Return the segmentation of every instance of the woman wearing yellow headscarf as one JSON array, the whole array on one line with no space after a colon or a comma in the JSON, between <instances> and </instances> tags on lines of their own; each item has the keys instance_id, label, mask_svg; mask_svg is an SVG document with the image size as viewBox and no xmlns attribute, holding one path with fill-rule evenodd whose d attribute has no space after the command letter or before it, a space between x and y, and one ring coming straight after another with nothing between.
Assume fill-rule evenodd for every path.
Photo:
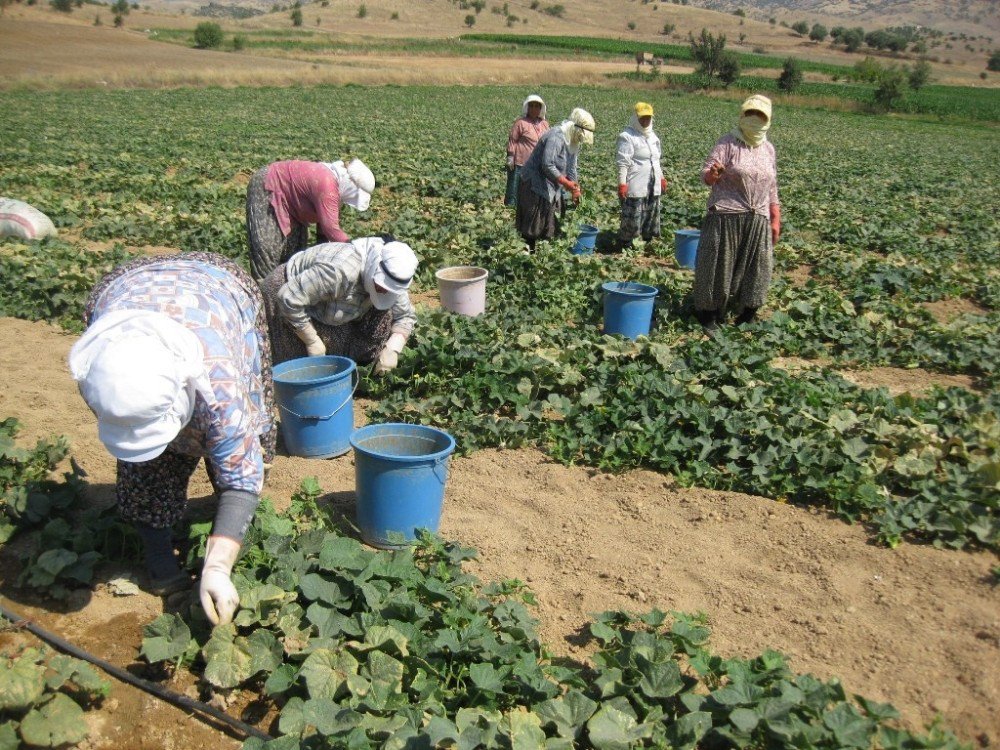
<instances>
[{"instance_id":1,"label":"woman wearing yellow headscarf","mask_svg":"<svg viewBox=\"0 0 1000 750\"><path fill-rule=\"evenodd\" d=\"M742 103L737 127L717 141L703 167L702 179L711 189L697 254L693 294L695 313L706 334L713 338L730 308L737 313L736 324L751 322L765 300L773 269L773 248L779 238L781 226L778 193L775 149L766 136L771 123L772 103L766 96L753 95Z\"/></svg>"}]
</instances>

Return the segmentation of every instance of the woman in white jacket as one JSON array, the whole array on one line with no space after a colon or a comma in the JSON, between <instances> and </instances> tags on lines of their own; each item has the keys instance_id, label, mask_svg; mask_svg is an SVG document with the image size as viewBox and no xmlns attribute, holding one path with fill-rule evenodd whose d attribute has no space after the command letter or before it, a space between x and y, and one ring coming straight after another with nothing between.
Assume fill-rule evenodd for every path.
<instances>
[{"instance_id":1,"label":"woman in white jacket","mask_svg":"<svg viewBox=\"0 0 1000 750\"><path fill-rule=\"evenodd\" d=\"M617 138L616 163L618 174L618 194L621 201L621 221L618 236L618 246L622 249L630 247L634 238L640 235L647 242L660 235L660 196L665 192L667 185L661 166L661 144L652 127L654 109L651 104L639 102L627 128Z\"/></svg>"}]
</instances>

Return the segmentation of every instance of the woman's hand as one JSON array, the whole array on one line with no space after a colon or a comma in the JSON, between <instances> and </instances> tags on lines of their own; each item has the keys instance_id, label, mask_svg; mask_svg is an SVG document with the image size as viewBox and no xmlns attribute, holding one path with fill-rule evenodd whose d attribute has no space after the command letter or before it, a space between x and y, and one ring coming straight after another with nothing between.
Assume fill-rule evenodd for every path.
<instances>
[{"instance_id":1,"label":"woman's hand","mask_svg":"<svg viewBox=\"0 0 1000 750\"><path fill-rule=\"evenodd\" d=\"M780 236L781 228L781 213L779 204L771 204L769 208L771 233L772 239L772 246L777 244Z\"/></svg>"},{"instance_id":2,"label":"woman's hand","mask_svg":"<svg viewBox=\"0 0 1000 750\"><path fill-rule=\"evenodd\" d=\"M623 200L627 198L627 194L628 190L627 184L618 184L618 197Z\"/></svg>"},{"instance_id":3,"label":"woman's hand","mask_svg":"<svg viewBox=\"0 0 1000 750\"><path fill-rule=\"evenodd\" d=\"M667 181L665 177L661 177L660 182L661 194L665 193L667 189Z\"/></svg>"},{"instance_id":4,"label":"woman's hand","mask_svg":"<svg viewBox=\"0 0 1000 750\"><path fill-rule=\"evenodd\" d=\"M726 170L724 166L718 162L714 162L705 173L704 178L705 183L710 186L714 185L722 176Z\"/></svg>"}]
</instances>

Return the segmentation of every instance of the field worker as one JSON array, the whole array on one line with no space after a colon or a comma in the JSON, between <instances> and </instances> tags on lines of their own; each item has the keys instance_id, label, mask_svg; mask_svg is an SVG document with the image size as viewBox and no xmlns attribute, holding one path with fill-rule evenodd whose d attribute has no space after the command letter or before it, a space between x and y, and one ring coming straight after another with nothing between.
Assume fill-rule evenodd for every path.
<instances>
[{"instance_id":1,"label":"field worker","mask_svg":"<svg viewBox=\"0 0 1000 750\"><path fill-rule=\"evenodd\" d=\"M396 367L398 358L415 326L416 316L408 292L419 262L409 246L387 235L383 237L358 238L348 243L324 243L298 253L272 271L262 283L275 364L299 357L329 354L347 357L360 364L376 362L375 373L384 373Z\"/></svg>"},{"instance_id":2,"label":"field worker","mask_svg":"<svg viewBox=\"0 0 1000 750\"><path fill-rule=\"evenodd\" d=\"M270 347L261 292L250 276L231 261L212 253L186 253L176 256L137 259L112 271L93 289L85 308L86 331L71 349L68 365L85 401L97 417L98 437L117 460L116 495L122 517L133 524L142 540L151 592L165 595L190 583L174 555L170 528L184 516L189 479L202 456L219 501L208 541L199 586L201 603L212 624L230 623L240 600L230 574L259 501L266 466L271 462L275 443Z\"/></svg>"},{"instance_id":3,"label":"field worker","mask_svg":"<svg viewBox=\"0 0 1000 750\"><path fill-rule=\"evenodd\" d=\"M531 94L523 101L522 116L515 120L511 128L507 144L506 157L507 182L504 203L506 205L516 205L520 171L539 139L550 128L546 116L546 106L541 97Z\"/></svg>"},{"instance_id":4,"label":"field worker","mask_svg":"<svg viewBox=\"0 0 1000 750\"><path fill-rule=\"evenodd\" d=\"M250 250L251 275L259 282L278 265L309 245L308 225L317 224L318 242L347 242L350 238L340 227L340 206L346 204L362 212L367 211L376 181L370 169L357 158L347 162L279 161L257 171L252 177L248 186L246 206L246 219Z\"/></svg>"},{"instance_id":5,"label":"field worker","mask_svg":"<svg viewBox=\"0 0 1000 750\"><path fill-rule=\"evenodd\" d=\"M618 177L618 195L621 205L620 226L617 239L619 248L630 248L633 240L640 235L647 242L660 235L660 196L665 192L667 184L662 172L660 140L653 130L654 109L650 103L638 102L635 107L628 126L617 138L616 161Z\"/></svg>"},{"instance_id":6,"label":"field worker","mask_svg":"<svg viewBox=\"0 0 1000 750\"><path fill-rule=\"evenodd\" d=\"M575 108L568 119L542 135L521 170L516 213L516 228L528 245L529 250L533 250L538 239L550 239L557 234L563 206L562 189L568 190L575 204L581 199L581 189L578 183L578 155L582 144L593 144L595 125L593 117L585 109Z\"/></svg>"},{"instance_id":7,"label":"field worker","mask_svg":"<svg viewBox=\"0 0 1000 750\"><path fill-rule=\"evenodd\" d=\"M729 308L737 313L736 324L751 322L765 300L773 269L773 248L779 239L781 227L778 193L775 149L766 136L771 123L772 103L766 96L754 95L742 102L737 128L718 140L703 166L702 179L711 189L697 253L693 293L695 313L707 336L714 337Z\"/></svg>"}]
</instances>

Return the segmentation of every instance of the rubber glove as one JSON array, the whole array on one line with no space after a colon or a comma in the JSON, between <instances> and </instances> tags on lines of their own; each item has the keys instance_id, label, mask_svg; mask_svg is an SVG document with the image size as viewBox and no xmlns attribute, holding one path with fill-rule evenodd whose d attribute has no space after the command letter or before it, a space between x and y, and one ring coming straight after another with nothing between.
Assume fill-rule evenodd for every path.
<instances>
[{"instance_id":1,"label":"rubber glove","mask_svg":"<svg viewBox=\"0 0 1000 750\"><path fill-rule=\"evenodd\" d=\"M506 168L509 170L513 170L515 167L514 158L512 155L508 155L506 159Z\"/></svg>"},{"instance_id":2,"label":"rubber glove","mask_svg":"<svg viewBox=\"0 0 1000 750\"><path fill-rule=\"evenodd\" d=\"M714 162L703 174L703 180L706 185L713 186L721 178L725 171L725 167L717 162Z\"/></svg>"},{"instance_id":3,"label":"rubber glove","mask_svg":"<svg viewBox=\"0 0 1000 750\"><path fill-rule=\"evenodd\" d=\"M389 338L379 357L374 369L375 374L382 374L395 368L398 363L398 355L402 352L407 338L398 333L394 333Z\"/></svg>"},{"instance_id":4,"label":"rubber glove","mask_svg":"<svg viewBox=\"0 0 1000 750\"><path fill-rule=\"evenodd\" d=\"M771 204L769 208L770 214L770 221L772 240L772 245L776 245L779 239L781 230L781 213L779 204Z\"/></svg>"},{"instance_id":5,"label":"rubber glove","mask_svg":"<svg viewBox=\"0 0 1000 750\"><path fill-rule=\"evenodd\" d=\"M667 182L665 178L663 177L662 176L660 182L661 194L664 194L666 192L667 188Z\"/></svg>"},{"instance_id":6,"label":"rubber glove","mask_svg":"<svg viewBox=\"0 0 1000 750\"><path fill-rule=\"evenodd\" d=\"M628 190L627 184L618 184L618 195L620 199L626 199Z\"/></svg>"},{"instance_id":7,"label":"rubber glove","mask_svg":"<svg viewBox=\"0 0 1000 750\"><path fill-rule=\"evenodd\" d=\"M237 540L222 536L209 536L207 543L199 590L202 606L209 620L215 625L230 623L239 605L239 596L231 579L231 572L239 554L241 545Z\"/></svg>"},{"instance_id":8,"label":"rubber glove","mask_svg":"<svg viewBox=\"0 0 1000 750\"><path fill-rule=\"evenodd\" d=\"M322 356L326 354L326 348L317 333L312 323L308 323L303 328L295 330L296 335L306 346L308 356Z\"/></svg>"},{"instance_id":9,"label":"rubber glove","mask_svg":"<svg viewBox=\"0 0 1000 750\"><path fill-rule=\"evenodd\" d=\"M572 192L571 196L574 204L579 204L582 196L582 192L578 185Z\"/></svg>"},{"instance_id":10,"label":"rubber glove","mask_svg":"<svg viewBox=\"0 0 1000 750\"><path fill-rule=\"evenodd\" d=\"M570 193L579 192L579 188L578 184L570 180L564 176L560 176L557 181L558 183Z\"/></svg>"}]
</instances>

